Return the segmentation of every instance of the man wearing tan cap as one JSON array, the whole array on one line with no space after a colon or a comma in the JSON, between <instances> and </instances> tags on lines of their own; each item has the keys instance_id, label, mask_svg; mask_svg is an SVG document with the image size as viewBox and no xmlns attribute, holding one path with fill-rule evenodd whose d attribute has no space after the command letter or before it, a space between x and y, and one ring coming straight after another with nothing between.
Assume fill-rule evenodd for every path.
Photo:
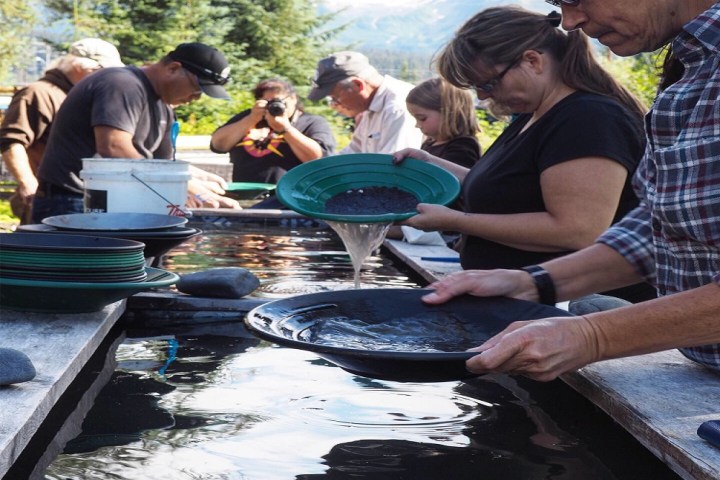
<instances>
[{"instance_id":1,"label":"man wearing tan cap","mask_svg":"<svg viewBox=\"0 0 720 480\"><path fill-rule=\"evenodd\" d=\"M56 60L39 80L28 85L14 95L0 126L0 151L6 166L17 182L17 188L10 200L12 211L24 223L30 222L30 207L38 186L36 175L45 149L51 125L60 106L72 86L90 74L102 68L119 66L123 65L118 50L111 44L98 38L86 38L72 44L67 54Z\"/></svg>"},{"instance_id":2,"label":"man wearing tan cap","mask_svg":"<svg viewBox=\"0 0 720 480\"><path fill-rule=\"evenodd\" d=\"M391 153L409 147L420 148L423 136L420 130L415 127L416 121L407 110L405 100L413 85L399 80L387 75L381 75L369 62L366 56L358 52L342 51L333 54L319 61L313 83L313 87L308 96L310 100L316 101L328 96L331 106L341 110L344 115L359 119L349 145L339 152L342 154L351 153Z\"/></svg>"}]
</instances>

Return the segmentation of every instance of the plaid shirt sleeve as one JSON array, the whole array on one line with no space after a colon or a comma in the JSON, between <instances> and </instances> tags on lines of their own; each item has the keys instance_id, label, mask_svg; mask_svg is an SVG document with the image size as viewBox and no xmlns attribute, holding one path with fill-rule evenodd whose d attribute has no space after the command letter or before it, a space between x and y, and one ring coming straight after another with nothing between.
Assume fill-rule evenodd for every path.
<instances>
[{"instance_id":1,"label":"plaid shirt sleeve","mask_svg":"<svg viewBox=\"0 0 720 480\"><path fill-rule=\"evenodd\" d=\"M613 226L597 239L597 243L602 243L612 248L622 255L626 260L634 266L636 272L648 282L654 284L656 280L655 257L653 252L650 211L646 203L642 202L637 208L630 212L619 222Z\"/></svg>"}]
</instances>

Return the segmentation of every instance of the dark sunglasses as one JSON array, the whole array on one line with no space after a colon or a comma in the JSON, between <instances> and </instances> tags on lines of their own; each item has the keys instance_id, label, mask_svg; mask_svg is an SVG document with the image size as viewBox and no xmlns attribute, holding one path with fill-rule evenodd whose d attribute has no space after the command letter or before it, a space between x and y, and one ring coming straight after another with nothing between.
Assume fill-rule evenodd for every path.
<instances>
[{"instance_id":1,"label":"dark sunglasses","mask_svg":"<svg viewBox=\"0 0 720 480\"><path fill-rule=\"evenodd\" d=\"M580 0L545 0L546 2L547 3L556 7L561 7L562 5L569 6L577 6L580 2Z\"/></svg>"},{"instance_id":2,"label":"dark sunglasses","mask_svg":"<svg viewBox=\"0 0 720 480\"><path fill-rule=\"evenodd\" d=\"M189 62L182 60L180 62L184 68L198 76L199 85L225 85L230 79L221 75L216 72ZM212 83L202 82L203 78L209 79Z\"/></svg>"}]
</instances>

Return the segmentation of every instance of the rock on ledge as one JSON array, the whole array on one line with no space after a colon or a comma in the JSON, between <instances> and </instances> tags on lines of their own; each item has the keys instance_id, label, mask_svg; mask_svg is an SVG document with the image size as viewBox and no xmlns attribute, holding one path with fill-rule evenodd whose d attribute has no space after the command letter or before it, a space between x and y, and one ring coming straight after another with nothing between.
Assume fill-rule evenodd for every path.
<instances>
[{"instance_id":1,"label":"rock on ledge","mask_svg":"<svg viewBox=\"0 0 720 480\"><path fill-rule=\"evenodd\" d=\"M245 268L235 267L218 268L182 275L176 286L177 290L190 295L202 297L224 298L235 299L241 298L253 292L259 287L260 283L259 279L251 272Z\"/></svg>"},{"instance_id":2,"label":"rock on ledge","mask_svg":"<svg viewBox=\"0 0 720 480\"><path fill-rule=\"evenodd\" d=\"M9 348L0 348L0 386L26 382L32 380L36 375L35 367L27 355L17 350Z\"/></svg>"}]
</instances>

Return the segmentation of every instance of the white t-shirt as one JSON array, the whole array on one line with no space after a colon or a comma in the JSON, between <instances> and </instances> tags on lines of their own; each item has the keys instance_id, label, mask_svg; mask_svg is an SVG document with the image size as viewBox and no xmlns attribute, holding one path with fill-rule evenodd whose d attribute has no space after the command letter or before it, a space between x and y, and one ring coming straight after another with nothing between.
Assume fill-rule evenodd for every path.
<instances>
[{"instance_id":1,"label":"white t-shirt","mask_svg":"<svg viewBox=\"0 0 720 480\"><path fill-rule=\"evenodd\" d=\"M414 85L385 75L368 109L362 113L349 145L340 151L341 154L354 153L393 153L404 148L421 148L423 136L420 130L415 127L416 121L406 109L406 97Z\"/></svg>"}]
</instances>

